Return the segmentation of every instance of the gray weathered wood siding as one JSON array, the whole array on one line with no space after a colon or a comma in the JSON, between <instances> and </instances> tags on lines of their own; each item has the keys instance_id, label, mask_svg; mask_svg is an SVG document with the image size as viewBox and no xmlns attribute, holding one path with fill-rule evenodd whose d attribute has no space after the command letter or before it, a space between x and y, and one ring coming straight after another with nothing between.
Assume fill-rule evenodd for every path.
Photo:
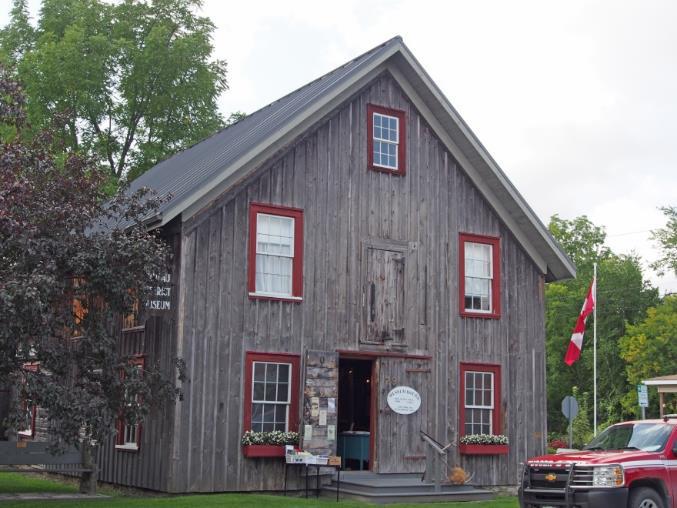
<instances>
[{"instance_id":1,"label":"gray weathered wood siding","mask_svg":"<svg viewBox=\"0 0 677 508\"><path fill-rule=\"evenodd\" d=\"M173 430L172 419L172 407L153 409L142 424L141 439L138 451L116 449L114 436L98 448L99 480L116 484L164 491L168 489L169 466L169 447ZM156 364L166 372L171 372L173 363L173 349L170 342L171 332L170 323L160 317L150 317L144 326L122 332L121 343L123 354L144 354L146 365Z\"/></svg>"},{"instance_id":2,"label":"gray weathered wood siding","mask_svg":"<svg viewBox=\"0 0 677 508\"><path fill-rule=\"evenodd\" d=\"M116 484L162 491L169 491L171 468L171 447L174 430L174 404L161 408L154 408L142 423L141 440L138 452L116 449L114 436L98 447L99 480ZM178 283L177 276L181 259L180 245L181 241L180 225L177 220L165 229L164 234L173 254L173 261L171 269L171 306L169 310L159 311L144 311L144 323L130 323L140 325L120 330L120 353L124 355L144 355L146 366L154 365L173 378L176 374L175 361L177 357L176 344L176 318L178 307Z\"/></svg>"},{"instance_id":3,"label":"gray weathered wood siding","mask_svg":"<svg viewBox=\"0 0 677 508\"><path fill-rule=\"evenodd\" d=\"M416 422L441 442L458 442L459 368L460 361L501 364L503 384L501 403L504 431L511 439L510 454L502 457L463 458L452 451L449 463L463 465L482 484L516 484L520 459L543 450L545 435L543 276L395 82L386 72L324 119L239 186L213 202L183 226L178 345L179 355L186 361L189 380L183 385L184 400L177 404L169 491L198 491L270 490L282 488L282 460L243 458L239 441L243 431L243 365L246 351L303 353L309 349L320 351L384 349L378 345L361 343L368 333L365 327L366 275L364 253L369 245L399 245L404 259L402 337L397 337L399 351L432 356L429 373L406 373L408 360L397 367L394 360L380 361L380 369L391 369L398 384L421 385L426 422ZM250 300L247 290L248 212L251 201L303 208L304 216L303 303ZM501 319L460 318L458 290L458 237L460 232L499 236L501 245ZM369 102L406 111L407 175L402 177L367 170L366 109ZM383 471L394 471L405 455L410 456L405 470L420 470L423 445L419 443L418 428L393 425L386 410L385 387L380 387L378 461Z\"/></svg>"}]
</instances>

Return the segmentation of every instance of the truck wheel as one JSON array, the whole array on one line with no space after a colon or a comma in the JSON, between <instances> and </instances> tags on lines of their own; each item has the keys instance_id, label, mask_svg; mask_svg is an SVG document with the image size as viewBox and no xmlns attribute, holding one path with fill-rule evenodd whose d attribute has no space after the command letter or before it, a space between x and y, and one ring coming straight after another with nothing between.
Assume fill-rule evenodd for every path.
<instances>
[{"instance_id":1,"label":"truck wheel","mask_svg":"<svg viewBox=\"0 0 677 508\"><path fill-rule=\"evenodd\" d=\"M664 508L664 504L660 495L653 489L645 487L640 487L631 491L628 508Z\"/></svg>"}]
</instances>

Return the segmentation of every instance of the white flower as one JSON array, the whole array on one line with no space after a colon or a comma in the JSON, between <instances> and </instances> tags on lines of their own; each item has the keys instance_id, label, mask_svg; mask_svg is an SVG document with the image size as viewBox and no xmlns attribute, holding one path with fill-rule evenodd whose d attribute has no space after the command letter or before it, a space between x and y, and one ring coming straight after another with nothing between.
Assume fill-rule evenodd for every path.
<instances>
[{"instance_id":1,"label":"white flower","mask_svg":"<svg viewBox=\"0 0 677 508\"><path fill-rule=\"evenodd\" d=\"M460 444L481 445L507 445L509 441L507 436L503 435L481 434L473 434L469 435L465 435L460 438Z\"/></svg>"}]
</instances>

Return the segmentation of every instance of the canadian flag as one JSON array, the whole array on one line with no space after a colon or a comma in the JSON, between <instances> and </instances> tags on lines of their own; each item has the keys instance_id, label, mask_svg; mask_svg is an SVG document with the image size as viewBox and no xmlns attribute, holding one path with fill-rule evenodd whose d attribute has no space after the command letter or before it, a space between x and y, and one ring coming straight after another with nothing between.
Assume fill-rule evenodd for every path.
<instances>
[{"instance_id":1,"label":"canadian flag","mask_svg":"<svg viewBox=\"0 0 677 508\"><path fill-rule=\"evenodd\" d=\"M579 359L581 352L586 320L589 314L592 313L595 307L596 283L596 279L593 278L592 282L573 331L567 351L564 360L565 363L570 366Z\"/></svg>"}]
</instances>

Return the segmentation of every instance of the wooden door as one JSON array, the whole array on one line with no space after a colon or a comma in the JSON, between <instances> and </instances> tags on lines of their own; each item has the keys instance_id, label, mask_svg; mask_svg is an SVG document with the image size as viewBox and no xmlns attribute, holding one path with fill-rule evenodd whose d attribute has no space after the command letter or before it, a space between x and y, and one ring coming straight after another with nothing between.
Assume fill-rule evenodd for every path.
<instances>
[{"instance_id":1,"label":"wooden door","mask_svg":"<svg viewBox=\"0 0 677 508\"><path fill-rule=\"evenodd\" d=\"M303 405L303 422L301 426L301 441L303 449L316 454L323 454L336 455L338 392L338 353L329 351L307 351L305 361L305 375ZM311 426L313 436L307 440L304 432L307 425Z\"/></svg>"},{"instance_id":2,"label":"wooden door","mask_svg":"<svg viewBox=\"0 0 677 508\"><path fill-rule=\"evenodd\" d=\"M367 300L366 305L366 340L381 343L388 341L398 344L404 342L404 318L405 256L403 252L369 247L367 251L366 270L366 285L365 292Z\"/></svg>"},{"instance_id":3,"label":"wooden door","mask_svg":"<svg viewBox=\"0 0 677 508\"><path fill-rule=\"evenodd\" d=\"M425 448L418 431L428 429L428 416L429 402L432 396L432 377L430 360L381 357L378 361L378 384L376 450L376 470L380 473L422 473L425 469ZM398 414L391 410L387 402L387 394L397 386L407 386L416 390L421 397L421 405L417 412L408 415Z\"/></svg>"}]
</instances>

